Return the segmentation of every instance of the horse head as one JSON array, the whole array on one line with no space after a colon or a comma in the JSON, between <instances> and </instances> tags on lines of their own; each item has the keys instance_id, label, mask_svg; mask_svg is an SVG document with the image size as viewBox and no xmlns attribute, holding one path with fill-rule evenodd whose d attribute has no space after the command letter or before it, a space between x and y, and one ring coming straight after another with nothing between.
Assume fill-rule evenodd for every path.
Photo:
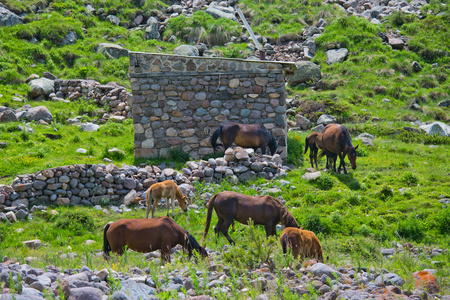
<instances>
[{"instance_id":1,"label":"horse head","mask_svg":"<svg viewBox=\"0 0 450 300\"><path fill-rule=\"evenodd\" d=\"M273 136L274 135L270 134L268 146L271 152L272 157L275 153L280 154L282 150L279 152L277 151L278 147L278 144L276 140Z\"/></svg>"},{"instance_id":2,"label":"horse head","mask_svg":"<svg viewBox=\"0 0 450 300\"><path fill-rule=\"evenodd\" d=\"M356 147L352 147L347 145L346 148L347 153L348 151L348 157L351 164L353 170L356 170L357 167L356 164L357 153L356 150L359 146L358 144Z\"/></svg>"},{"instance_id":3,"label":"horse head","mask_svg":"<svg viewBox=\"0 0 450 300\"><path fill-rule=\"evenodd\" d=\"M198 243L194 236L189 233L188 233L186 242L187 248L189 252L189 256L193 255L192 254L192 250L196 250L202 257L203 258L208 257L208 255L207 250Z\"/></svg>"},{"instance_id":4,"label":"horse head","mask_svg":"<svg viewBox=\"0 0 450 300\"><path fill-rule=\"evenodd\" d=\"M179 200L179 204L183 211L186 212L187 212L187 196L183 196L179 199L177 200Z\"/></svg>"},{"instance_id":5,"label":"horse head","mask_svg":"<svg viewBox=\"0 0 450 300\"><path fill-rule=\"evenodd\" d=\"M285 210L282 215L281 220L281 224L285 226L286 227L292 227L299 228L299 226L295 218L287 209L288 208L284 208Z\"/></svg>"}]
</instances>

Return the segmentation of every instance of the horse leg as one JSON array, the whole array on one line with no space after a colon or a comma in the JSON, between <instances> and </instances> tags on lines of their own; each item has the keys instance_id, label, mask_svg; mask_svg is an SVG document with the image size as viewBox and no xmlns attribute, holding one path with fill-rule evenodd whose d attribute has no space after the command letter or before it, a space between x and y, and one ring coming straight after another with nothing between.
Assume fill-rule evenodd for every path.
<instances>
[{"instance_id":1,"label":"horse leg","mask_svg":"<svg viewBox=\"0 0 450 300\"><path fill-rule=\"evenodd\" d=\"M233 222L235 220L231 219L231 221L228 217L228 219L224 219L223 226L221 227L221 231L224 236L226 237L230 244L234 244L235 246L235 243L229 235L228 232L228 230L230 226Z\"/></svg>"},{"instance_id":2,"label":"horse leg","mask_svg":"<svg viewBox=\"0 0 450 300\"><path fill-rule=\"evenodd\" d=\"M147 220L149 215L150 209L150 203L148 203L146 209L146 218Z\"/></svg>"},{"instance_id":3,"label":"horse leg","mask_svg":"<svg viewBox=\"0 0 450 300\"><path fill-rule=\"evenodd\" d=\"M318 150L317 148L314 152L313 156L315 165L317 170L319 170L317 160ZM311 163L312 165L312 162Z\"/></svg>"},{"instance_id":4,"label":"horse leg","mask_svg":"<svg viewBox=\"0 0 450 300\"><path fill-rule=\"evenodd\" d=\"M170 260L171 247L168 245L162 245L161 250L161 261L162 263L167 262L171 263L170 262L171 258Z\"/></svg>"},{"instance_id":5,"label":"horse leg","mask_svg":"<svg viewBox=\"0 0 450 300\"><path fill-rule=\"evenodd\" d=\"M340 160L340 164L338 170L339 174L340 172L341 166L343 167L344 173L345 174L347 174L347 171L345 167L345 163L344 158L345 160L346 153L341 153L343 154L339 154Z\"/></svg>"},{"instance_id":6,"label":"horse leg","mask_svg":"<svg viewBox=\"0 0 450 300\"><path fill-rule=\"evenodd\" d=\"M220 233L224 222L223 218L219 217L218 216L218 221L214 229L216 236L216 244L217 244L219 236Z\"/></svg>"},{"instance_id":7,"label":"horse leg","mask_svg":"<svg viewBox=\"0 0 450 300\"><path fill-rule=\"evenodd\" d=\"M155 210L160 200L161 199L156 199L158 198L152 200L154 200L152 207L152 218L154 218Z\"/></svg>"},{"instance_id":8,"label":"horse leg","mask_svg":"<svg viewBox=\"0 0 450 300\"><path fill-rule=\"evenodd\" d=\"M266 237L269 237L270 235L274 235L273 228L273 221L268 221L265 225Z\"/></svg>"}]
</instances>

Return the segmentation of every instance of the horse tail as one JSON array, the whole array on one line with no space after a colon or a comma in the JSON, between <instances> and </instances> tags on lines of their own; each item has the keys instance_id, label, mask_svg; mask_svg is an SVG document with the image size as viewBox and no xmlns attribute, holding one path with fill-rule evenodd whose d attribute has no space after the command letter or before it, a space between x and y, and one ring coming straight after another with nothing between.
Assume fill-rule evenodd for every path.
<instances>
[{"instance_id":1,"label":"horse tail","mask_svg":"<svg viewBox=\"0 0 450 300\"><path fill-rule=\"evenodd\" d=\"M270 150L271 150L271 154L274 155L276 150L277 150L278 146L278 144L276 140L272 134L270 132L269 134L269 141L268 145Z\"/></svg>"},{"instance_id":2,"label":"horse tail","mask_svg":"<svg viewBox=\"0 0 450 300\"><path fill-rule=\"evenodd\" d=\"M107 257L109 256L109 252L111 251L111 247L109 242L107 238L107 232L110 227L111 224L109 223L105 225L104 229L104 233L103 237L104 239L103 244L103 248L104 256Z\"/></svg>"},{"instance_id":3,"label":"horse tail","mask_svg":"<svg viewBox=\"0 0 450 300\"><path fill-rule=\"evenodd\" d=\"M147 190L146 199L147 206L151 207L153 204L152 190L151 187ZM151 204L150 202L151 200Z\"/></svg>"},{"instance_id":4,"label":"horse tail","mask_svg":"<svg viewBox=\"0 0 450 300\"><path fill-rule=\"evenodd\" d=\"M284 234L282 234L281 238L281 242L283 254L286 254L287 252L287 247L289 242L288 239L288 234L286 233Z\"/></svg>"},{"instance_id":5,"label":"horse tail","mask_svg":"<svg viewBox=\"0 0 450 300\"><path fill-rule=\"evenodd\" d=\"M219 126L214 132L211 137L211 144L213 148L214 151L216 151L216 147L220 145L218 143L217 145L217 140L220 135L222 132L222 125L219 125Z\"/></svg>"},{"instance_id":6,"label":"horse tail","mask_svg":"<svg viewBox=\"0 0 450 300\"><path fill-rule=\"evenodd\" d=\"M303 155L307 153L309 145L308 143L308 139L306 137L305 139L305 149Z\"/></svg>"},{"instance_id":7,"label":"horse tail","mask_svg":"<svg viewBox=\"0 0 450 300\"><path fill-rule=\"evenodd\" d=\"M212 216L212 211L214 207L214 202L217 195L213 195L215 196L211 197L207 205L208 209L207 213L207 217L205 227L204 233L202 238L202 242L204 241L206 237L209 230L210 225Z\"/></svg>"}]
</instances>

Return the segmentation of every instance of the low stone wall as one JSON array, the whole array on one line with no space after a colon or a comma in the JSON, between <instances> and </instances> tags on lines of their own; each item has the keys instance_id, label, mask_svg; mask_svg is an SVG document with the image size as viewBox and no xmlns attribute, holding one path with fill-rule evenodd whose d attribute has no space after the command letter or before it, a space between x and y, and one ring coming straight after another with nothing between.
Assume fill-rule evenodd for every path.
<instances>
[{"instance_id":1,"label":"low stone wall","mask_svg":"<svg viewBox=\"0 0 450 300\"><path fill-rule=\"evenodd\" d=\"M117 116L121 116L127 118L131 118L131 108L128 103L128 98L132 96L125 88L115 83L110 83L106 85L102 85L96 81L92 80L84 80L80 79L68 80L58 79L54 80L56 97L64 99L75 100L84 97L92 99L100 106L107 105L110 109L110 113Z\"/></svg>"},{"instance_id":2,"label":"low stone wall","mask_svg":"<svg viewBox=\"0 0 450 300\"><path fill-rule=\"evenodd\" d=\"M18 176L11 185L0 185L0 212L18 211L38 204L73 205L88 205L107 204L112 201L118 204L133 202L140 199L145 199L145 192L152 184L166 180L174 180L186 195L193 190L192 182L197 181L219 182L225 179L235 182L244 181L258 177L273 179L286 174L287 167L283 166L281 157L276 153L273 157L268 155L260 156L254 153L253 149L243 149L239 147L233 150L229 148L224 157L213 159L187 162L182 174L170 168L161 169L157 166L126 166L119 168L113 164L85 165L73 165L48 169L31 174Z\"/></svg>"},{"instance_id":3,"label":"low stone wall","mask_svg":"<svg viewBox=\"0 0 450 300\"><path fill-rule=\"evenodd\" d=\"M295 64L291 63L183 56L130 52L130 66L129 70L131 86L133 95L131 103L135 133L135 157L154 157L167 156L169 149L179 147L195 159L213 153L210 138L215 129L221 124L228 121L243 123L261 123L272 132L282 149L286 150L287 130L285 111L286 95L283 71L295 69ZM288 152L283 150L284 155Z\"/></svg>"}]
</instances>

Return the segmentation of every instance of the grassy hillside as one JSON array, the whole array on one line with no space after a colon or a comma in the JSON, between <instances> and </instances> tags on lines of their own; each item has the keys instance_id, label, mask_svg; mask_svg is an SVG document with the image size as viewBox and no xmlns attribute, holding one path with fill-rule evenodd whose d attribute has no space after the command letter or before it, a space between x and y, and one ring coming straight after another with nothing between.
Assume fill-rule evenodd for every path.
<instances>
[{"instance_id":1,"label":"grassy hillside","mask_svg":"<svg viewBox=\"0 0 450 300\"><path fill-rule=\"evenodd\" d=\"M312 87L308 86L288 87L289 98L295 98L293 111L315 121L324 113L331 114L350 129L353 137L365 131L375 136L374 147L367 147L354 140L354 144L360 144L356 170L344 175L330 172L310 183L301 178L309 164L309 155L302 155L304 139L309 132L289 132L289 161L300 165L285 178L290 184L286 185L280 180L268 182L261 180L233 186L225 182L221 185L196 184L196 196L192 201L200 207L198 212L189 209L188 218L178 210L176 220L198 238L202 233L206 211L200 195L205 192L215 193L225 190L235 190L254 195L263 193L270 187L280 188L273 196L282 196L301 226L317 233L332 264L339 266L350 264L394 270L407 279L406 289L414 290L411 272L427 268L436 268L442 294L450 294L450 256L448 252L432 258L428 253L434 248L447 249L450 242L450 207L438 201L450 197L450 138L407 132L401 129L415 121L433 121L450 122L450 109L436 104L450 97L450 0L432 1L422 9L422 18L398 12L388 17L382 25L371 24L364 19L346 15L335 7L318 1L244 0L238 3L257 34L263 35L273 44L296 39L306 27L314 25L323 17L328 23L323 33L316 41L318 47L314 62L320 65L323 79ZM79 163L101 163L108 149L115 147L125 151L126 155L113 158L114 164L138 164L144 162L156 164L161 161L135 160L133 156L133 127L130 119L122 123L107 122L98 132L87 133L65 123L65 119L81 115L84 121L96 120L98 107L89 102L77 101L68 104L46 101L12 101L15 95L27 100L28 86L25 81L30 74L48 71L63 79L93 78L103 84L113 80L129 88L127 57L112 61L95 51L100 42L114 42L134 51L171 53L174 48L192 38L208 43L215 53L229 57L245 57L251 53L244 44L223 45L223 41L232 36L239 36L241 27L234 21L215 20L199 11L189 20L181 16L170 20L162 41L144 40L144 30L130 30L135 15L156 16L173 3L168 1L121 1L117 0L73 1L0 0L17 14L25 13L24 24L0 28L0 105L18 108L25 104L47 106L56 120L49 125L27 124L36 132L30 133L18 129L19 123L0 123L0 142L8 142L6 148L0 149L0 182L7 185L18 175L58 166ZM92 257L101 247L103 224L120 216L89 208L57 208L61 216L37 213L31 222L11 224L0 223L0 254L25 262L27 257L38 257L30 265L41 266L52 264L72 269L84 265L98 269L105 267L125 272L131 264L143 268L149 264L136 252L108 263L98 256ZM222 263L245 269L254 265L253 257L243 255L239 245L249 242L246 234L263 235L263 228L250 229L240 224L233 236L238 246L232 248L240 258L229 256ZM392 241L407 242L423 247L418 258L409 253L397 254L391 259L382 258L380 248L392 248ZM346 62L326 65L326 51L337 45L348 48L350 54ZM408 42L405 50L394 50L383 41L383 37L393 33L402 35ZM89 228L72 228L61 220L73 218L72 210L91 220ZM275 262L281 268L291 263L280 255L278 243L265 241L263 248L272 249ZM40 238L48 246L43 250L29 250L20 241ZM79 38L75 45L60 46L62 38L73 30ZM215 244L211 229L208 242L209 249L220 251L226 243L223 237ZM193 264L177 261L166 269L192 268ZM104 19L110 13L122 18L118 27ZM143 217L144 210L133 210L119 217ZM89 14L84 5L89 3L104 13ZM61 254L77 252L77 259L62 259ZM176 168L180 170L184 162L175 155L170 160L178 160ZM416 60L423 69L417 72L410 66ZM98 242L90 246L82 245L87 238ZM79 154L74 151L80 147L88 150L87 154ZM174 43L167 42L172 33L178 37ZM154 270L160 270L155 261L149 265ZM420 105L420 110L410 109L412 103ZM182 31L183 23L193 31ZM325 165L323 158L318 165L323 169ZM259 247L255 240L248 247ZM201 264L197 267L204 271L208 267ZM78 218L73 226L84 221Z\"/></svg>"}]
</instances>

